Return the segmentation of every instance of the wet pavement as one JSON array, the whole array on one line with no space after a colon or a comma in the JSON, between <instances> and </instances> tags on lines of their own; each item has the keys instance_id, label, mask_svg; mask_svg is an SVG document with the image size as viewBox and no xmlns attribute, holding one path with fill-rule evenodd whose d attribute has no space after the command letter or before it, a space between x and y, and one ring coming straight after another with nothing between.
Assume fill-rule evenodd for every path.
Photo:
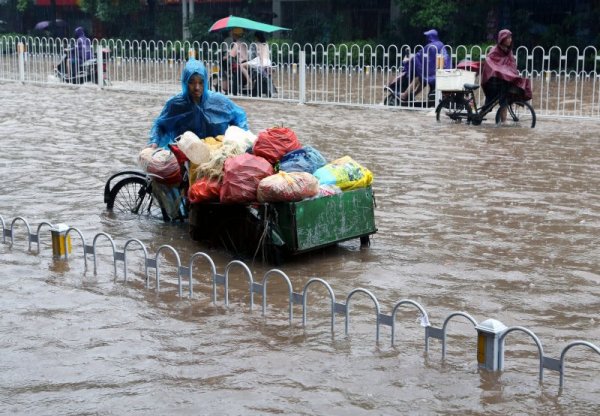
<instances>
[{"instance_id":1,"label":"wet pavement","mask_svg":"<svg viewBox=\"0 0 600 416\"><path fill-rule=\"evenodd\" d=\"M301 307L295 306L292 327L288 324L286 287L278 282L269 283L268 316L262 317L258 295L253 313L248 310L247 283L234 273L229 308L211 302L208 275L199 276L193 300L179 300L174 283L162 285L160 296L144 288L140 267L130 269L130 282L123 285L121 269L115 282L108 243L101 242L97 274L75 249L68 261L54 261L48 237L42 239L40 254L29 252L22 222L16 222L14 245L0 243L0 407L9 414L330 414L597 414L600 410L600 356L580 347L568 352L565 387L559 395L558 373L545 369L543 385L538 383L538 350L528 336L518 332L507 337L504 373L477 370L475 330L465 319L453 319L449 326L447 359L442 361L440 341L431 339L429 353L424 352L423 329L414 310L399 311L394 348L390 344L390 327L382 326L380 344L375 344L375 318L371 301L364 296L353 300L350 335L344 336L344 315L337 315L336 331L331 335L325 290L316 290L306 330L301 327ZM570 342L581 339L600 346L600 244L599 121L541 118L535 129L494 127L491 118L479 126L436 124L433 111L417 112L386 108L316 106L241 100L253 132L279 124L292 128L302 143L319 149L329 160L348 155L373 171L377 228L369 248L361 248L357 240L291 260L278 268L289 276L297 293L311 277L325 278L341 303L354 288L366 288L375 295L387 315L398 300L408 298L422 303L437 328L451 312L465 311L480 322L488 318L532 330L543 342L544 354L556 359ZM62 88L6 83L0 85L0 176L0 213L9 227L14 217L23 216L33 228L44 220L80 228L88 243L100 231L111 235L120 249L128 238L141 239L152 254L164 243L175 247L185 263L198 250L210 254L221 274L232 255L190 240L186 225L118 217L104 211L103 186L111 173L134 167L153 120L169 95L104 91L93 88ZM248 262L257 282L271 266Z\"/></svg>"}]
</instances>

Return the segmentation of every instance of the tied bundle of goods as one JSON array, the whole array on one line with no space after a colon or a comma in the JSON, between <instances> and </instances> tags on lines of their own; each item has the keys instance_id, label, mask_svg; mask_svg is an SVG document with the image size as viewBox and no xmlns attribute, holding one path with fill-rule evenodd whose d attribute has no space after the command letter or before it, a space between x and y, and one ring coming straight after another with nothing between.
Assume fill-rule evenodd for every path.
<instances>
[{"instance_id":1,"label":"tied bundle of goods","mask_svg":"<svg viewBox=\"0 0 600 416\"><path fill-rule=\"evenodd\" d=\"M328 163L325 157L314 147L302 145L295 132L284 126L260 131L254 141L236 140L229 143L226 138L220 148L211 150L210 161L196 167L197 177L188 190L188 198L190 202L190 234L194 240L212 242L241 255L261 256L268 261L334 244L354 238L360 238L362 245L375 231L373 193L369 186L373 179L372 173L348 155Z\"/></svg>"},{"instance_id":2,"label":"tied bundle of goods","mask_svg":"<svg viewBox=\"0 0 600 416\"><path fill-rule=\"evenodd\" d=\"M212 137L203 139L207 143L216 141L217 145L207 145L208 156L204 155L204 163L191 165L190 184L188 195L191 203L218 201L222 203L283 202L296 202L305 199L332 195L341 192L369 186L373 179L372 173L349 156L345 156L328 163L318 150L310 146L302 146L295 132L288 127L274 127L260 131L257 136L236 127L230 127L224 136L216 140ZM187 149L187 143L179 148ZM198 143L188 138L187 141Z\"/></svg>"},{"instance_id":3,"label":"tied bundle of goods","mask_svg":"<svg viewBox=\"0 0 600 416\"><path fill-rule=\"evenodd\" d=\"M177 185L182 181L181 172L179 163L174 153L169 150L161 149L146 148L139 153L138 160L139 166L155 181L167 185Z\"/></svg>"}]
</instances>

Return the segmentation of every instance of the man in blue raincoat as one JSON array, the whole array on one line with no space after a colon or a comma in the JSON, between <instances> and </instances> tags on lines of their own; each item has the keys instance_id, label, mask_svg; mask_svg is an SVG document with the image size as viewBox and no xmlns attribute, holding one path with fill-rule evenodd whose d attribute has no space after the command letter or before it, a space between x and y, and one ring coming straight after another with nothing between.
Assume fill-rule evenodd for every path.
<instances>
[{"instance_id":1,"label":"man in blue raincoat","mask_svg":"<svg viewBox=\"0 0 600 416\"><path fill-rule=\"evenodd\" d=\"M435 90L437 59L437 55L443 56L443 68L447 69L451 67L451 58L444 46L443 42L439 39L437 30L432 29L424 32L428 43L420 50L416 53L409 64L409 77L412 77L412 81L406 89L401 95L401 100L406 101L410 99L414 99L414 96L419 93L424 86L429 85L431 92Z\"/></svg>"},{"instance_id":2,"label":"man in blue raincoat","mask_svg":"<svg viewBox=\"0 0 600 416\"><path fill-rule=\"evenodd\" d=\"M181 80L182 92L170 98L155 121L150 133L150 138L147 146L166 148L179 136L187 131L191 131L201 138L220 135L224 134L227 128L232 125L248 130L246 112L221 93L209 91L208 86L207 71L203 63L191 58L184 67Z\"/></svg>"}]
</instances>

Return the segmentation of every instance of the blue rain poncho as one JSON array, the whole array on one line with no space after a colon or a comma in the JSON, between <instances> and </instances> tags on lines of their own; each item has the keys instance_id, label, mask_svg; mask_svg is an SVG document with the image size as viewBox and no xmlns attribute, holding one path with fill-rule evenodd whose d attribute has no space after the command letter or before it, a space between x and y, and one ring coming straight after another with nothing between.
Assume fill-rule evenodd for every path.
<instances>
[{"instance_id":1,"label":"blue rain poncho","mask_svg":"<svg viewBox=\"0 0 600 416\"><path fill-rule=\"evenodd\" d=\"M246 112L221 93L209 91L208 86L207 71L203 63L191 58L185 65L181 78L182 92L170 98L155 121L150 133L149 145L155 144L159 147L165 148L186 131L191 131L201 138L220 135L224 134L227 128L232 124L248 131ZM188 92L188 80L195 74L199 74L204 82L204 90L199 104L194 103Z\"/></svg>"}]
</instances>

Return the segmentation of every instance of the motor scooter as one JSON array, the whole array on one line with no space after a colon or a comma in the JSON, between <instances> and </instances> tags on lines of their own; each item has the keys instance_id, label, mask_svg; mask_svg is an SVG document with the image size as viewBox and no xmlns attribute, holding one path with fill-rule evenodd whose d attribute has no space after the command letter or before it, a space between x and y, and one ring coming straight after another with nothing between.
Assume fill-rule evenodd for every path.
<instances>
[{"instance_id":1,"label":"motor scooter","mask_svg":"<svg viewBox=\"0 0 600 416\"><path fill-rule=\"evenodd\" d=\"M265 96L271 97L278 92L273 82L272 75L272 67L266 67L260 68L253 66L248 66L249 79L247 82L244 78L238 64L228 62L227 60L223 60L221 67L212 71L211 76L211 89L225 94L242 95L257 97Z\"/></svg>"},{"instance_id":2,"label":"motor scooter","mask_svg":"<svg viewBox=\"0 0 600 416\"><path fill-rule=\"evenodd\" d=\"M413 97L408 100L401 100L401 93L407 89L412 80L410 70L413 57L407 57L403 60L400 72L397 77L392 80L384 89L384 105L393 106L427 107L435 107L435 90L430 87L427 96L420 99L416 99Z\"/></svg>"},{"instance_id":3,"label":"motor scooter","mask_svg":"<svg viewBox=\"0 0 600 416\"><path fill-rule=\"evenodd\" d=\"M97 79L98 73L97 59L95 58L87 59L77 65L73 66L71 62L71 58L76 51L72 48L65 48L61 60L55 68L55 74L61 82L76 84L82 84L86 82L91 82L99 84ZM110 85L107 69L107 63L110 56L110 49L104 47L102 50L103 62L102 61L103 76L102 85Z\"/></svg>"}]
</instances>

